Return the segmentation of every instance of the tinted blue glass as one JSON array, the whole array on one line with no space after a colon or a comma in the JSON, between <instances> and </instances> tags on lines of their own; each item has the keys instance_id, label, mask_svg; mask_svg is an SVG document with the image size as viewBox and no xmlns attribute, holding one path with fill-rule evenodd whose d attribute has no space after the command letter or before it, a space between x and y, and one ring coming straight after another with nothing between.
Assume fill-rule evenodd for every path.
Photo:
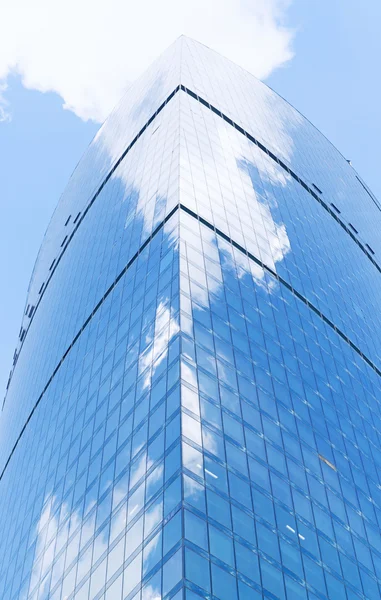
<instances>
[{"instance_id":1,"label":"tinted blue glass","mask_svg":"<svg viewBox=\"0 0 381 600\"><path fill-rule=\"evenodd\" d=\"M141 600L214 598L218 600L269 598L275 600L379 599L381 589L380 372L380 205L349 164L297 111L249 74L199 44L182 37L133 86L92 143L72 177L48 228L33 274L0 425L0 597L9 600Z\"/></svg>"}]
</instances>

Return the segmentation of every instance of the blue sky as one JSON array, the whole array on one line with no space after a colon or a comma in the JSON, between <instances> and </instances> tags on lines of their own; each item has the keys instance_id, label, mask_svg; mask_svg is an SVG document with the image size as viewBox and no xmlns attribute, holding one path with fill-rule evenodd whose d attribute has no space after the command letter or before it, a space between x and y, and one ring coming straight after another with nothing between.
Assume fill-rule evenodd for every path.
<instances>
[{"instance_id":1,"label":"blue sky","mask_svg":"<svg viewBox=\"0 0 381 600\"><path fill-rule=\"evenodd\" d=\"M379 30L381 7L379 0L366 0L360 5L356 0L251 0L250 6L235 0L226 0L226 13L217 27L212 27L221 0L210 0L210 11L200 25L199 16L205 4L197 0L193 4L197 18L176 14L172 25L155 39L156 17L152 17L152 30L148 29L141 40L134 36L119 62L114 62L111 78L106 47L115 54L126 45L120 31L113 18L107 26L106 41L99 30L98 42L95 33L104 23L104 13L90 23L88 34L95 46L85 55L86 35L72 31L72 52L62 51L61 28L68 35L64 13L58 12L36 36L33 20L25 18L22 44L15 47L11 3L9 10L10 18L0 25L0 85L0 152L0 190L1 194L0 269L3 292L1 296L0 381L0 397L5 388L18 333L28 285L36 256L51 215L71 173L99 126L99 122L117 100L128 82L183 31L181 19L185 19L188 33L253 71L311 120L353 164L377 197L381 199L381 183L379 177L379 140L381 136L380 99L381 85L380 74L381 41ZM45 10L47 0L37 0L38 9ZM9 37L2 35L1 27L8 27ZM97 54L99 48L105 55L101 60ZM145 10L150 0L145 0L141 4ZM164 0L169 9L173 0ZM116 5L122 0L109 0ZM63 102L71 109L64 111ZM83 20L89 17L84 9Z\"/></svg>"}]
</instances>

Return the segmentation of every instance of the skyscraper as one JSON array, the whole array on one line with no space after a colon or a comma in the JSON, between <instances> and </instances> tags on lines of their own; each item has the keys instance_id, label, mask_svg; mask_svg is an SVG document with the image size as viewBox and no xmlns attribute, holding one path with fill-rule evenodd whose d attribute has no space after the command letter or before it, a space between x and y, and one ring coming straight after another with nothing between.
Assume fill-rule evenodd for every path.
<instances>
[{"instance_id":1,"label":"skyscraper","mask_svg":"<svg viewBox=\"0 0 381 600\"><path fill-rule=\"evenodd\" d=\"M283 99L244 70L192 40L183 37L176 41L133 86L100 130L74 172L52 218L35 265L0 423L0 597L4 600L138 600L181 599L256 600L379 599L381 579L381 385L381 269L380 205L357 173L323 135Z\"/></svg>"}]
</instances>

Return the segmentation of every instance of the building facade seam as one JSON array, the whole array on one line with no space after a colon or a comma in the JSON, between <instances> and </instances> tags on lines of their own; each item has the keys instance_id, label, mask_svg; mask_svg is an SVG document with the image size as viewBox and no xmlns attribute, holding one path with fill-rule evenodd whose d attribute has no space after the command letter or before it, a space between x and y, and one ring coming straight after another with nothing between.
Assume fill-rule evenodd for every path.
<instances>
[{"instance_id":1,"label":"building facade seam","mask_svg":"<svg viewBox=\"0 0 381 600\"><path fill-rule=\"evenodd\" d=\"M362 243L350 229L335 213L312 189L309 185L271 151L252 135L230 118L204 99L182 84L179 84L153 114L120 156L104 179L96 192L84 210L75 228L68 238L61 253L56 260L52 269L51 273L44 286L38 302L36 305L17 354L18 359L29 330L46 289L53 276L55 271L59 264L62 257L80 225L96 199L126 156L144 132L168 103L175 96L177 92L182 91L210 110L234 128L274 161L301 185L330 215L345 231L352 239L381 274L381 267ZM9 377L7 385L7 391L11 382L13 372L17 365L17 360ZM4 408L6 397L6 393L1 407Z\"/></svg>"},{"instance_id":2,"label":"building facade seam","mask_svg":"<svg viewBox=\"0 0 381 600\"><path fill-rule=\"evenodd\" d=\"M64 353L47 382L28 416L12 449L0 475L0 482L26 428L36 409L70 351L88 324L121 279L146 247L163 227L172 217L180 209L229 243L237 250L245 255L268 273L318 316L357 353L376 374L381 377L381 370L363 353L359 347L312 303L285 280L281 277L275 271L230 237L201 216L196 213L181 203L178 203L170 212L159 224L152 233L144 242L122 270L96 305L81 327Z\"/></svg>"},{"instance_id":3,"label":"building facade seam","mask_svg":"<svg viewBox=\"0 0 381 600\"><path fill-rule=\"evenodd\" d=\"M180 85L181 90L184 91L191 97L213 112L233 127L255 145L275 162L300 184L334 219L346 232L360 248L381 274L381 268L357 237L352 232L349 228L330 208L326 202L314 192L312 188L287 165L281 160L270 150L263 144L233 120L200 96L196 94L191 90L183 85Z\"/></svg>"}]
</instances>

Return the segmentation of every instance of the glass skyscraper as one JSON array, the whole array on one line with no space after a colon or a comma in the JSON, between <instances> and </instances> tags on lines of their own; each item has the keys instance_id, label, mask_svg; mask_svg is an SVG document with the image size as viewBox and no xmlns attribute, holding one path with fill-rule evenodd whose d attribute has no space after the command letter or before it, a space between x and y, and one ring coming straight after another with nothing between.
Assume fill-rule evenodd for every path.
<instances>
[{"instance_id":1,"label":"glass skyscraper","mask_svg":"<svg viewBox=\"0 0 381 600\"><path fill-rule=\"evenodd\" d=\"M378 600L381 592L381 208L370 190L343 156L294 108L247 72L193 40L181 37L138 79L98 133L75 170L50 222L35 266L0 422L0 599L4 600L198 600L202 598L224 600Z\"/></svg>"}]
</instances>

